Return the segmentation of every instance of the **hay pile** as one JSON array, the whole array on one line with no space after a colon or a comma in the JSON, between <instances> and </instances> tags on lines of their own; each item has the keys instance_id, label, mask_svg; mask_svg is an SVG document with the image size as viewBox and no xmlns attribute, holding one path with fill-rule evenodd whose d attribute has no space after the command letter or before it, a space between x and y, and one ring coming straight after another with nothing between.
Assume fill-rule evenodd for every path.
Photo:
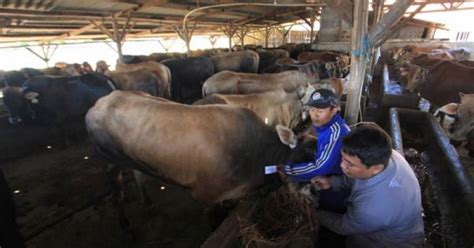
<instances>
[{"instance_id":1,"label":"hay pile","mask_svg":"<svg viewBox=\"0 0 474 248\"><path fill-rule=\"evenodd\" d=\"M314 208L307 199L290 186L282 186L276 191L272 192L263 200L249 220L239 220L241 225L240 230L239 244L237 247L255 248L278 247L314 247L315 238L317 233L317 226L315 222L314 212Z\"/></svg>"}]
</instances>

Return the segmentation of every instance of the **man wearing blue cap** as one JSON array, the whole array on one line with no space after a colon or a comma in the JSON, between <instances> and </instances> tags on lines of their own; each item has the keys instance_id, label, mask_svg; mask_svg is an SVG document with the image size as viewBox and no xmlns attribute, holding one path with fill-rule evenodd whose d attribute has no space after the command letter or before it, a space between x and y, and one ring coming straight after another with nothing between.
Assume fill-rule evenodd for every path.
<instances>
[{"instance_id":1,"label":"man wearing blue cap","mask_svg":"<svg viewBox=\"0 0 474 248\"><path fill-rule=\"evenodd\" d=\"M340 107L338 98L331 90L325 89L320 89L311 94L309 101L305 105L309 107L309 114L318 136L317 148L314 154L314 161L295 164L285 165L284 169L284 173L294 181L301 182L308 182L316 176L333 175L342 175L342 171L340 166L341 162L341 156L342 140L350 131L350 129L342 118L339 113ZM337 205L343 206L342 198L349 194L344 194L337 196L335 192L320 192L320 204L322 208L326 208L330 210L339 210Z\"/></svg>"}]
</instances>

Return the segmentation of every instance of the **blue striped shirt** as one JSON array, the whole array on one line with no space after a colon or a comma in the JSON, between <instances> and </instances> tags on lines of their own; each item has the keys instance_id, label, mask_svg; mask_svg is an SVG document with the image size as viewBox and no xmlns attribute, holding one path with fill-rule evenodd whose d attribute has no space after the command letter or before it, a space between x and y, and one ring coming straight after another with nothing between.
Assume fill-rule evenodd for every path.
<instances>
[{"instance_id":1,"label":"blue striped shirt","mask_svg":"<svg viewBox=\"0 0 474 248\"><path fill-rule=\"evenodd\" d=\"M296 164L285 165L285 174L286 174L296 181L307 181L316 176L332 174L339 175L343 173L340 167L341 159L342 140L350 131L350 129L340 115L336 114L328 123L320 127L315 127L318 137L317 148L314 155L314 161Z\"/></svg>"}]
</instances>

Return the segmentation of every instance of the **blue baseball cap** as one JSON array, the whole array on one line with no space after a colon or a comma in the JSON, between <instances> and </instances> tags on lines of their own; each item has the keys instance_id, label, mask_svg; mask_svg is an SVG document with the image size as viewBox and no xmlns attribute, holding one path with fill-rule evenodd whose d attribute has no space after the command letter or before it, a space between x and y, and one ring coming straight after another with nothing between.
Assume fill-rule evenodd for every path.
<instances>
[{"instance_id":1,"label":"blue baseball cap","mask_svg":"<svg viewBox=\"0 0 474 248\"><path fill-rule=\"evenodd\" d=\"M332 106L333 107L339 106L339 100L338 98L333 91L326 89L318 89L312 93L308 101L305 105L317 108L327 108Z\"/></svg>"}]
</instances>

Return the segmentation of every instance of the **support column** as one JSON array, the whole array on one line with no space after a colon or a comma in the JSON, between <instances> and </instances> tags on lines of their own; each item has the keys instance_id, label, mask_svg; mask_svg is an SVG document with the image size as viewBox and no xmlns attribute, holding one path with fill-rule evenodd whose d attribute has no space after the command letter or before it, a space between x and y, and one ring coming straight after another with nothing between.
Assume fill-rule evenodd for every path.
<instances>
[{"instance_id":1,"label":"support column","mask_svg":"<svg viewBox=\"0 0 474 248\"><path fill-rule=\"evenodd\" d=\"M39 58L46 63L46 66L49 67L49 63L50 59L54 56L54 54L58 47L58 45L52 45L48 42L49 43L44 43L40 44L41 50L42 50L42 54L43 55L39 54L30 48L28 47L26 47L27 50Z\"/></svg>"},{"instance_id":2,"label":"support column","mask_svg":"<svg viewBox=\"0 0 474 248\"><path fill-rule=\"evenodd\" d=\"M287 44L287 37L290 31L293 26L294 25L289 25L291 26L284 27L284 26L276 28L276 29L282 36L282 43L283 45Z\"/></svg>"},{"instance_id":3,"label":"support column","mask_svg":"<svg viewBox=\"0 0 474 248\"><path fill-rule=\"evenodd\" d=\"M192 38L192 35L195 29L197 22L194 22L193 26L191 30L190 31L186 24L185 28L184 26L184 29L180 28L180 26L173 27L173 29L184 42L185 42L187 50L187 55L190 56L191 56L190 42Z\"/></svg>"},{"instance_id":4,"label":"support column","mask_svg":"<svg viewBox=\"0 0 474 248\"><path fill-rule=\"evenodd\" d=\"M244 40L245 36L249 33L250 29L248 26L243 26L238 30L240 31L236 32L236 36L240 39L240 42L243 50L244 44Z\"/></svg>"},{"instance_id":5,"label":"support column","mask_svg":"<svg viewBox=\"0 0 474 248\"><path fill-rule=\"evenodd\" d=\"M164 43L160 40L158 40L158 42L165 51L168 54L171 47L174 43L175 39L164 39L165 43ZM171 42L168 41L172 40L171 41Z\"/></svg>"},{"instance_id":6,"label":"support column","mask_svg":"<svg viewBox=\"0 0 474 248\"><path fill-rule=\"evenodd\" d=\"M218 37L216 36L211 36L207 39L209 39L209 43L210 42L213 49L215 48L215 44L217 41Z\"/></svg>"},{"instance_id":7,"label":"support column","mask_svg":"<svg viewBox=\"0 0 474 248\"><path fill-rule=\"evenodd\" d=\"M227 26L223 26L220 30L228 37L229 41L229 52L233 51L232 50L232 39L233 37L236 33L238 28L237 26L229 25Z\"/></svg>"},{"instance_id":8,"label":"support column","mask_svg":"<svg viewBox=\"0 0 474 248\"><path fill-rule=\"evenodd\" d=\"M315 38L314 29L314 25L317 20L316 13L314 9L312 8L310 11L310 16L309 21L307 18L303 17L300 16L301 19L309 26L310 30L310 37L309 44L311 44L314 42Z\"/></svg>"},{"instance_id":9,"label":"support column","mask_svg":"<svg viewBox=\"0 0 474 248\"><path fill-rule=\"evenodd\" d=\"M360 112L360 103L367 65L368 54L369 50L367 40L368 14L368 0L361 0L356 4L354 5L353 16L353 22L351 38L352 39L351 46L352 55L351 58L351 69L350 67L351 74L347 98L345 113L345 121L350 125L357 123Z\"/></svg>"},{"instance_id":10,"label":"support column","mask_svg":"<svg viewBox=\"0 0 474 248\"><path fill-rule=\"evenodd\" d=\"M267 25L264 29L259 31L260 32L263 37L264 35L265 43L264 47L267 48L268 48L268 43L269 37L271 34L273 30L273 28L271 26Z\"/></svg>"},{"instance_id":11,"label":"support column","mask_svg":"<svg viewBox=\"0 0 474 248\"><path fill-rule=\"evenodd\" d=\"M94 25L104 33L111 39L116 43L117 50L116 51L118 54L118 61L119 63L123 63L123 58L122 47L126 37L127 33L132 29L135 24L130 25L131 16L132 12L131 11L127 14L127 18L125 24L123 25L121 31L118 22L119 21L115 18L113 19L112 24L113 31L109 31L103 24L104 23L98 23L94 21L90 21Z\"/></svg>"}]
</instances>

